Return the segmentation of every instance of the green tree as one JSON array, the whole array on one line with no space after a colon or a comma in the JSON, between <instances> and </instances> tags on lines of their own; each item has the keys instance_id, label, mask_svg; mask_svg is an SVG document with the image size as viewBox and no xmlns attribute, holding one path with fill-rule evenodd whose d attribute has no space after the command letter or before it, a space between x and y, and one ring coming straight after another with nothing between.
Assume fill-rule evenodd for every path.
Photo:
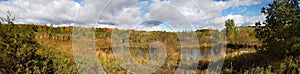
<instances>
[{"instance_id":1,"label":"green tree","mask_svg":"<svg viewBox=\"0 0 300 74\"><path fill-rule=\"evenodd\" d=\"M299 52L300 40L299 32L300 32L299 22L300 14L300 10L298 0L275 0L274 2L268 5L268 7L263 7L262 9L262 13L266 14L266 19L262 24L259 22L256 23L257 28L256 29L256 37L263 43L259 50L269 53L270 55L277 56L282 56L290 54L295 54Z\"/></svg>"},{"instance_id":2,"label":"green tree","mask_svg":"<svg viewBox=\"0 0 300 74\"><path fill-rule=\"evenodd\" d=\"M228 37L232 37L230 36L234 35L235 32L237 28L236 27L235 23L233 19L228 19L227 21L226 19L225 25L226 29L226 33Z\"/></svg>"}]
</instances>

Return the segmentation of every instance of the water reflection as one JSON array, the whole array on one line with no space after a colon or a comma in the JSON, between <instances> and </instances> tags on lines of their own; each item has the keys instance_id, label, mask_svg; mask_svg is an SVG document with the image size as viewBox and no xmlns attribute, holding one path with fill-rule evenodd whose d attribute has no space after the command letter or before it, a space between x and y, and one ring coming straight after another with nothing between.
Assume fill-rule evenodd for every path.
<instances>
[{"instance_id":1,"label":"water reflection","mask_svg":"<svg viewBox=\"0 0 300 74\"><path fill-rule=\"evenodd\" d=\"M200 48L202 49L196 48L192 48L194 49L183 49L179 52L182 56L182 58L192 60L202 59L210 56L210 51L208 51L212 48ZM149 48L148 50L144 49L133 49L134 52L137 52L139 58L140 57L145 57L146 54L149 54L149 56L148 60L151 60L152 57L151 56L156 54L153 52L158 50L154 48Z\"/></svg>"},{"instance_id":2,"label":"water reflection","mask_svg":"<svg viewBox=\"0 0 300 74\"><path fill-rule=\"evenodd\" d=\"M199 48L196 48L192 49L182 49L180 52L180 53L182 56L182 58L189 60L196 60L205 58L209 56L210 56L210 52L208 50L212 49L210 48L205 48L197 49Z\"/></svg>"},{"instance_id":3,"label":"water reflection","mask_svg":"<svg viewBox=\"0 0 300 74\"><path fill-rule=\"evenodd\" d=\"M148 56L148 61L156 57L152 57L158 54L154 52L159 51L157 48L150 48L148 49L135 49L132 51L137 52L139 58L140 57L145 57L147 53L149 57Z\"/></svg>"}]
</instances>

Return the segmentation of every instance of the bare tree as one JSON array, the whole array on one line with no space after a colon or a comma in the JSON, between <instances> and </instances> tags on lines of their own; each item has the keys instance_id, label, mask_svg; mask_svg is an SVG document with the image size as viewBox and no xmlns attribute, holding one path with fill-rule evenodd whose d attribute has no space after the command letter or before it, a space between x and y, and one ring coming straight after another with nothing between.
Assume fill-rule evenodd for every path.
<instances>
[{"instance_id":1,"label":"bare tree","mask_svg":"<svg viewBox=\"0 0 300 74\"><path fill-rule=\"evenodd\" d=\"M4 19L6 18L0 17L0 25L4 22L6 21Z\"/></svg>"},{"instance_id":2,"label":"bare tree","mask_svg":"<svg viewBox=\"0 0 300 74\"><path fill-rule=\"evenodd\" d=\"M7 13L7 17L6 18L0 17L0 24L5 23L3 22L7 22L8 25L13 25L14 23L13 22L15 21L15 17L12 18L12 11L8 10Z\"/></svg>"},{"instance_id":3,"label":"bare tree","mask_svg":"<svg viewBox=\"0 0 300 74\"><path fill-rule=\"evenodd\" d=\"M15 17L11 18L12 16L12 11L8 10L7 12L7 16L6 21L8 24L9 25L13 25L14 23L13 22L15 21Z\"/></svg>"}]
</instances>

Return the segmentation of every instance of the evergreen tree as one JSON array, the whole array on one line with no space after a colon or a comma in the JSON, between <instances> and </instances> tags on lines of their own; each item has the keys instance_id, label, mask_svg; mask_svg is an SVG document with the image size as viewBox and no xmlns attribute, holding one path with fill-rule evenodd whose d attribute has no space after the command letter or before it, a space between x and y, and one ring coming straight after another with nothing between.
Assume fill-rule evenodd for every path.
<instances>
[{"instance_id":1,"label":"evergreen tree","mask_svg":"<svg viewBox=\"0 0 300 74\"><path fill-rule=\"evenodd\" d=\"M0 64L0 68L4 68L5 70L5 72L12 73L26 73L43 72L47 71L47 64L49 60L48 61L47 57L37 54L38 50L43 50L43 48L37 42L34 37L35 37L34 32L34 28L19 26L14 26L13 24L11 25L1 25L0 36L0 50L1 48L0 54L1 52L0 59L1 59Z\"/></svg>"},{"instance_id":2,"label":"evergreen tree","mask_svg":"<svg viewBox=\"0 0 300 74\"><path fill-rule=\"evenodd\" d=\"M4 25L0 25L0 72L9 73L50 73L54 71L54 65L53 61L52 56L54 52L50 52L50 50L43 47L39 44L35 38L35 32L37 32L37 26L35 25L14 25L13 20L15 19L10 19L11 12L8 12L8 14L7 19L4 20L8 22L8 24ZM42 51L46 51L47 52L42 52Z\"/></svg>"},{"instance_id":3,"label":"evergreen tree","mask_svg":"<svg viewBox=\"0 0 300 74\"><path fill-rule=\"evenodd\" d=\"M271 55L276 56L283 56L289 54L294 54L299 52L300 34L299 35L300 29L299 25L300 11L298 0L275 0L273 3L268 5L268 7L263 7L262 9L262 13L266 14L266 19L262 24L259 22L256 23L257 28L256 29L256 34L257 38L261 40L263 44L262 45L258 50L265 51Z\"/></svg>"}]
</instances>

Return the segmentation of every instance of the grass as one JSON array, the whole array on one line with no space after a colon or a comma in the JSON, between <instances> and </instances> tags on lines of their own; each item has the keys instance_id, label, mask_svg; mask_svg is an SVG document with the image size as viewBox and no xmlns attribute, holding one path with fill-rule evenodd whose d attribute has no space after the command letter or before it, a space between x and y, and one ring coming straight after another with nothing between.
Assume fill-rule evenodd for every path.
<instances>
[{"instance_id":1,"label":"grass","mask_svg":"<svg viewBox=\"0 0 300 74\"><path fill-rule=\"evenodd\" d=\"M299 72L300 70L300 65L299 61L300 57L298 56L287 56L282 58L276 57L274 57L267 55L259 53L252 53L248 54L244 54L236 57L230 57L226 58L223 68L224 68L224 73L255 73L253 74L262 73L271 74L275 73L294 74Z\"/></svg>"}]
</instances>

